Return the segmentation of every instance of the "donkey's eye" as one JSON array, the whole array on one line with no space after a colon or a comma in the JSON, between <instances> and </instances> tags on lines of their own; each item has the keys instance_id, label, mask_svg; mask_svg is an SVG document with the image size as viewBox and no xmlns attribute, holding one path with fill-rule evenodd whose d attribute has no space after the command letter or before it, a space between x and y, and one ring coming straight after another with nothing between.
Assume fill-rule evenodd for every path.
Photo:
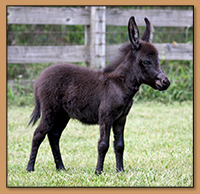
<instances>
[{"instance_id":1,"label":"donkey's eye","mask_svg":"<svg viewBox=\"0 0 200 194\"><path fill-rule=\"evenodd\" d=\"M146 60L142 62L144 64L142 65L148 66L146 65L151 65L151 62L150 62Z\"/></svg>"}]
</instances>

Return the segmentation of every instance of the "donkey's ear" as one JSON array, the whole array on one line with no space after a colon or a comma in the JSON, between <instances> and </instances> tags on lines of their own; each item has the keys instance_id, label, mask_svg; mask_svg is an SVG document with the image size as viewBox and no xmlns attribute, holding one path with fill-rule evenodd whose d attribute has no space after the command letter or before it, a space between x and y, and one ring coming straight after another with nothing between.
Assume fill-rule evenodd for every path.
<instances>
[{"instance_id":1,"label":"donkey's ear","mask_svg":"<svg viewBox=\"0 0 200 194\"><path fill-rule=\"evenodd\" d=\"M129 19L128 28L129 38L132 45L135 49L138 49L139 47L139 31L137 25L135 21L135 19L136 18L132 17Z\"/></svg>"},{"instance_id":2,"label":"donkey's ear","mask_svg":"<svg viewBox=\"0 0 200 194\"><path fill-rule=\"evenodd\" d=\"M153 33L154 29L150 21L146 18L144 18L146 25L145 31L144 32L141 38L143 40L147 42L152 42L153 37Z\"/></svg>"}]
</instances>

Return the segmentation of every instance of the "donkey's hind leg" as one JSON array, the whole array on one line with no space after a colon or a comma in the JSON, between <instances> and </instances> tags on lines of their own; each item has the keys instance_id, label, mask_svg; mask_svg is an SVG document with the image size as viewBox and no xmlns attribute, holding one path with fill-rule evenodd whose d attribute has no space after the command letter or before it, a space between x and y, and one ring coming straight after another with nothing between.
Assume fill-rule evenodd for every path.
<instances>
[{"instance_id":1,"label":"donkey's hind leg","mask_svg":"<svg viewBox=\"0 0 200 194\"><path fill-rule=\"evenodd\" d=\"M47 124L45 124L44 120L46 120L42 118L39 125L36 129L34 133L34 135L32 141L32 147L30 156L27 168L25 169L29 172L34 171L34 167L37 154L38 150L40 145L44 139L48 131L49 130L50 130Z\"/></svg>"},{"instance_id":2,"label":"donkey's hind leg","mask_svg":"<svg viewBox=\"0 0 200 194\"><path fill-rule=\"evenodd\" d=\"M61 135L69 120L69 118L64 114L58 118L55 123L52 129L49 131L48 136L49 141L54 158L54 159L56 166L57 170L66 170L63 163L61 156L59 145L59 142ZM63 116L65 115L66 117Z\"/></svg>"}]
</instances>

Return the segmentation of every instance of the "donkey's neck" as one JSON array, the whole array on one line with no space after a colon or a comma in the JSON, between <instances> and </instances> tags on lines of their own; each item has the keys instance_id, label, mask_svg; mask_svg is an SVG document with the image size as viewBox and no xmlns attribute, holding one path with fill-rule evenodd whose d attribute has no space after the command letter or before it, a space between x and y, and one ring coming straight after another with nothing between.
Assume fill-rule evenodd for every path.
<instances>
[{"instance_id":1,"label":"donkey's neck","mask_svg":"<svg viewBox=\"0 0 200 194\"><path fill-rule=\"evenodd\" d=\"M134 72L134 70L132 66L132 62L129 60L127 60L127 58L131 59L128 57L126 58L125 58L123 62L120 63L114 71L108 74L108 78L112 79L121 89L122 87L122 89L124 93L127 97L132 99L133 97L137 92L138 91L141 84L140 84L138 79L137 78L136 72Z\"/></svg>"},{"instance_id":2,"label":"donkey's neck","mask_svg":"<svg viewBox=\"0 0 200 194\"><path fill-rule=\"evenodd\" d=\"M133 98L134 96L138 91L141 84L140 83L138 79L137 80L137 76L136 71L135 73L132 66L133 65L129 63L125 65L127 65L127 71L126 73L124 85L126 89L125 91L126 95L130 96L130 98Z\"/></svg>"}]
</instances>

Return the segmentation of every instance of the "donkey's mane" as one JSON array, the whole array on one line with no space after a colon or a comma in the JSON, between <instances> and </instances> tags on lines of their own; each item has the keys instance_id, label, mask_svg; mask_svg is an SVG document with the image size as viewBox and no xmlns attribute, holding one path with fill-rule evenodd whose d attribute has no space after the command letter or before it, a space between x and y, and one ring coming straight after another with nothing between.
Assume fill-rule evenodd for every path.
<instances>
[{"instance_id":1,"label":"donkey's mane","mask_svg":"<svg viewBox=\"0 0 200 194\"><path fill-rule=\"evenodd\" d=\"M125 43L119 48L118 53L115 57L115 59L113 60L103 69L104 73L109 73L114 71L121 63L122 62L123 62L126 56L130 50L131 49L131 45L130 42L127 42Z\"/></svg>"}]
</instances>

